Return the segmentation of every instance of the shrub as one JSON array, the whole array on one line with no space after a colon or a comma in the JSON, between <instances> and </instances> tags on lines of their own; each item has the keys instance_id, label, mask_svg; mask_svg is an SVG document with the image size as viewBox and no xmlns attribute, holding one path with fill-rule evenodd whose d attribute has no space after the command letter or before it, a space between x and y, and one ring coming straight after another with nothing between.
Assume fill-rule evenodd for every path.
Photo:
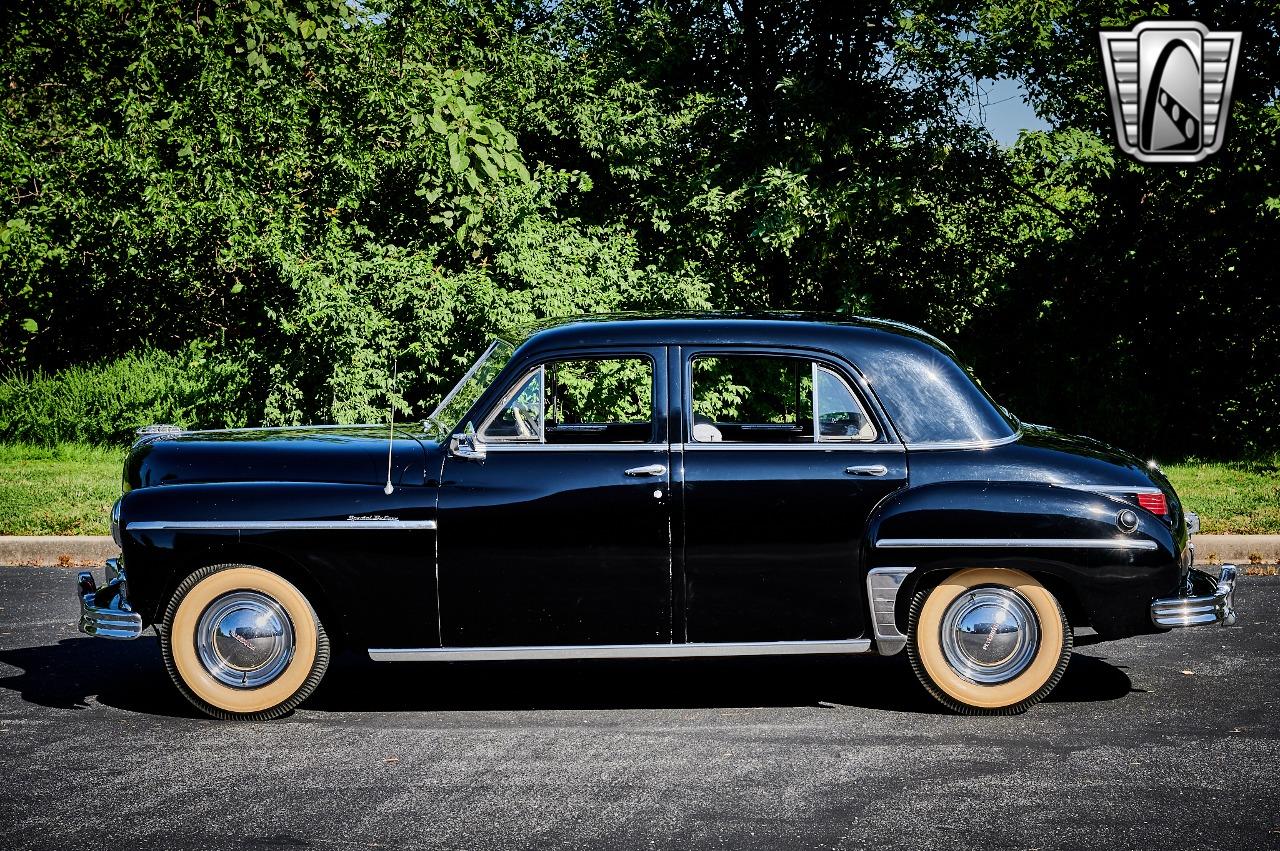
<instances>
[{"instance_id":1,"label":"shrub","mask_svg":"<svg viewBox=\"0 0 1280 851\"><path fill-rule=\"evenodd\" d=\"M247 365L224 355L215 355L206 344L193 344L175 354L149 349L96 365L70 367L50 375L42 372L27 374L15 373L0 379L0 433L6 442L18 441L47 446L65 442L112 444L126 443L139 427L160 422L190 427L233 427L245 424L249 373Z\"/></svg>"}]
</instances>

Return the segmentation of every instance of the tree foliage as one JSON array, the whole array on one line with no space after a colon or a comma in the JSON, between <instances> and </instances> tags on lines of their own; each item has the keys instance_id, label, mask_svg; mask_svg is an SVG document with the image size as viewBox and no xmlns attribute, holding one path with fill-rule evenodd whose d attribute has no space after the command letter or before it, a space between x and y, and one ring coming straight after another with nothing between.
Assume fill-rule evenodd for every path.
<instances>
[{"instance_id":1,"label":"tree foliage","mask_svg":"<svg viewBox=\"0 0 1280 851\"><path fill-rule=\"evenodd\" d=\"M9 369L51 369L117 357L147 345L174 352L201 340L213 358L249 375L242 414L253 422L378 419L396 361L405 408L421 414L497 328L573 313L674 308L795 309L878 314L920 324L955 343L1001 399L1020 414L1151 450L1226 454L1277 443L1271 413L1280 399L1273 361L1279 208L1280 2L1142 4L1123 0L953 0L775 3L758 0L552 0L147 2L66 0L15 5L0 26L0 176L0 358ZM1210 161L1183 169L1135 164L1114 147L1097 45L1098 26L1126 26L1147 15L1185 17L1246 33L1226 147ZM982 106L979 81L1001 75L1022 80L1048 129L1002 149L970 115Z\"/></svg>"}]
</instances>

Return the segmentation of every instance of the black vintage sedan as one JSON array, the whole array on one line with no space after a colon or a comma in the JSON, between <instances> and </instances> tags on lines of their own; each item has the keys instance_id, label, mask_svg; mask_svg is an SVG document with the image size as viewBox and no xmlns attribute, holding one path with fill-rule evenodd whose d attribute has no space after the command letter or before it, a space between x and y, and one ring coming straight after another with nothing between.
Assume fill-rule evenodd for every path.
<instances>
[{"instance_id":1,"label":"black vintage sedan","mask_svg":"<svg viewBox=\"0 0 1280 851\"><path fill-rule=\"evenodd\" d=\"M517 346L495 341L420 429L340 426L186 432L172 427L146 428L128 455L112 528L123 555L109 562L102 588L90 572L79 575L82 631L127 640L154 625L172 681L196 707L218 718L267 719L288 712L316 689L337 641L385 662L818 654L905 653L926 690L957 713L1019 713L1048 695L1064 672L1078 626L1114 638L1201 624L1232 624L1233 566L1216 578L1192 568L1190 534L1197 525L1157 467L1099 442L1020 422L990 399L942 343L915 328L874 320L828 323L774 319L692 319L577 321L539 332Z\"/></svg>"}]
</instances>

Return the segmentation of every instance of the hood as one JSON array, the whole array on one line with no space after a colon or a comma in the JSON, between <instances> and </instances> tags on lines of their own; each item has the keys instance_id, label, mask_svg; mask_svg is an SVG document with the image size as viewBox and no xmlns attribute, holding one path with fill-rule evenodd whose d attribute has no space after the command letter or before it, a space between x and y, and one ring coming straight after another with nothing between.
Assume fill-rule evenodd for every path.
<instances>
[{"instance_id":1,"label":"hood","mask_svg":"<svg viewBox=\"0 0 1280 851\"><path fill-rule=\"evenodd\" d=\"M124 490L170 484L257 481L284 482L318 482L352 484L383 484L388 472L388 427L379 425L359 426L322 426L198 431L144 437L132 447L124 465ZM423 484L428 452L433 444L414 435L397 431L391 447L391 481L397 485Z\"/></svg>"}]
</instances>

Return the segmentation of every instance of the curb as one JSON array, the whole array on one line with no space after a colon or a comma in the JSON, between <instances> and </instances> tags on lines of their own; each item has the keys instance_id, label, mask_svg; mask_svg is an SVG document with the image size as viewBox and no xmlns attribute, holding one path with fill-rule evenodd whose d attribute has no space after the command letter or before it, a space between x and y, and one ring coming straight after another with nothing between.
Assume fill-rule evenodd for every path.
<instances>
[{"instance_id":1,"label":"curb","mask_svg":"<svg viewBox=\"0 0 1280 851\"><path fill-rule=\"evenodd\" d=\"M1233 563L1245 568L1247 573L1258 572L1271 572L1280 560L1280 535L1195 535L1192 540L1195 547L1195 562L1202 564L1214 564ZM1249 565L1259 566L1268 565L1272 570L1250 570Z\"/></svg>"},{"instance_id":2,"label":"curb","mask_svg":"<svg viewBox=\"0 0 1280 851\"><path fill-rule=\"evenodd\" d=\"M120 550L110 536L0 536L0 565L77 567L100 566L105 559L117 556Z\"/></svg>"},{"instance_id":3,"label":"curb","mask_svg":"<svg viewBox=\"0 0 1280 851\"><path fill-rule=\"evenodd\" d=\"M109 536L0 536L0 565L78 566L99 565L106 559L119 555L119 549ZM1196 562L1212 564L1234 563L1243 565L1269 563L1273 565L1280 561L1280 535L1197 535L1193 537Z\"/></svg>"}]
</instances>

